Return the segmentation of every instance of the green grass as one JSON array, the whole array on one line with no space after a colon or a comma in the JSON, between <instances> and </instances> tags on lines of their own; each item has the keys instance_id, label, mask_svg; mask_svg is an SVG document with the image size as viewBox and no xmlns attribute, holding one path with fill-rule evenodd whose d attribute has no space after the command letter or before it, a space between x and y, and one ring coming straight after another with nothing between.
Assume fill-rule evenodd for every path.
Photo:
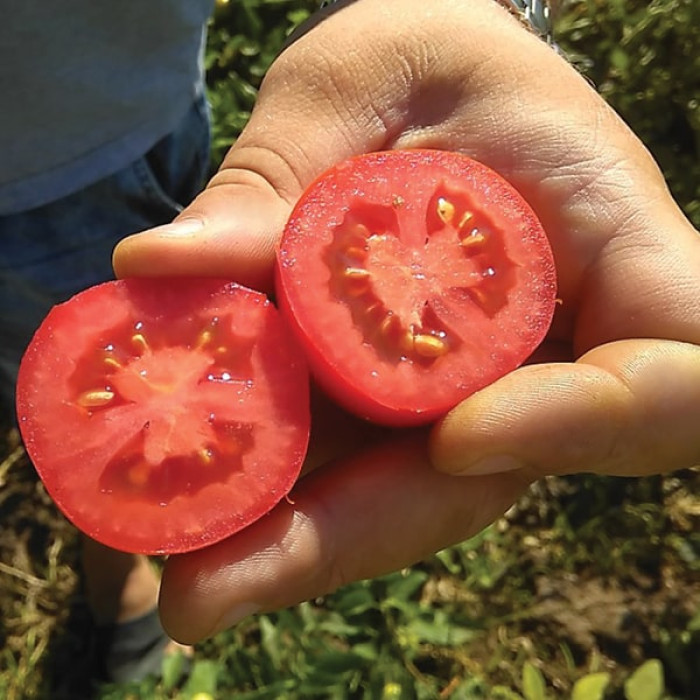
<instances>
[{"instance_id":1,"label":"green grass","mask_svg":"<svg viewBox=\"0 0 700 700\"><path fill-rule=\"evenodd\" d=\"M216 698L454 698L570 698L575 685L609 679L609 698L623 698L624 683L647 661L658 658L662 664L641 670L663 677L664 698L690 698L700 682L696 660L700 651L700 536L699 471L689 470L672 476L629 480L586 477L547 480L539 484L506 516L476 538L440 553L417 566L376 580L357 582L331 595L273 614L257 616L197 646L194 664L188 677L169 665L163 681L101 688L94 697L118 700L130 698L194 698L205 692ZM80 584L75 532L58 515L36 479L12 433L1 468L3 528L0 532L1 561L2 649L0 656L0 698L89 698L86 681L89 623ZM635 694L629 700L658 697Z\"/></svg>"},{"instance_id":2,"label":"green grass","mask_svg":"<svg viewBox=\"0 0 700 700\"><path fill-rule=\"evenodd\" d=\"M509 513L481 535L409 569L379 579L352 584L333 594L272 615L258 616L197 646L191 673L182 676L175 662L168 663L163 681L98 689L93 697L118 700L141 698L348 698L464 700L474 698L542 700L552 698L648 700L696 697L700 682L700 487L700 471L690 470L669 476L644 479L552 478L537 484ZM93 695L84 675L89 661L89 620L81 586L77 538L37 481L14 432L3 429L0 438L0 698L83 699ZM695 0L574 0L559 23L564 46L660 159L678 201L700 223L700 123L698 105L700 6ZM216 163L250 114L260 80L290 28L312 10L316 2L297 0L241 0L219 5L212 29L207 64L215 121L213 159Z\"/></svg>"}]
</instances>

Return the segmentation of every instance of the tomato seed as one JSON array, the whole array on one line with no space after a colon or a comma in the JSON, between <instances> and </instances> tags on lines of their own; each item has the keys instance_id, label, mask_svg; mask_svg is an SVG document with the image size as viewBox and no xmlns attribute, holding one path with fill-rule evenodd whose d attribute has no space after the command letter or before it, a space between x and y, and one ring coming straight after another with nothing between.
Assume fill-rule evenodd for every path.
<instances>
[{"instance_id":1,"label":"tomato seed","mask_svg":"<svg viewBox=\"0 0 700 700\"><path fill-rule=\"evenodd\" d=\"M474 215L471 211L465 211L458 223L458 228L461 230L473 219Z\"/></svg>"},{"instance_id":2,"label":"tomato seed","mask_svg":"<svg viewBox=\"0 0 700 700\"><path fill-rule=\"evenodd\" d=\"M436 358L444 355L448 349L447 343L440 338L436 336L428 334L419 334L414 337L413 346L416 353L420 356L426 358Z\"/></svg>"},{"instance_id":3,"label":"tomato seed","mask_svg":"<svg viewBox=\"0 0 700 700\"><path fill-rule=\"evenodd\" d=\"M363 295L369 291L371 287L371 274L366 270L362 268L346 268L342 274L346 294L351 297L357 298Z\"/></svg>"},{"instance_id":4,"label":"tomato seed","mask_svg":"<svg viewBox=\"0 0 700 700\"><path fill-rule=\"evenodd\" d=\"M212 341L213 335L211 331L207 330L204 330L199 333L196 345L196 349L201 349L205 347Z\"/></svg>"},{"instance_id":5,"label":"tomato seed","mask_svg":"<svg viewBox=\"0 0 700 700\"><path fill-rule=\"evenodd\" d=\"M213 458L213 454L211 450L207 448L203 448L198 450L197 454L199 458L203 465L208 466L212 464Z\"/></svg>"},{"instance_id":6,"label":"tomato seed","mask_svg":"<svg viewBox=\"0 0 700 700\"><path fill-rule=\"evenodd\" d=\"M401 329L401 324L399 319L393 312L389 311L380 325L379 331L383 336L387 337L398 334Z\"/></svg>"},{"instance_id":7,"label":"tomato seed","mask_svg":"<svg viewBox=\"0 0 700 700\"><path fill-rule=\"evenodd\" d=\"M371 273L364 268L348 267L343 271L343 276L348 279L355 280L366 280L371 277Z\"/></svg>"},{"instance_id":8,"label":"tomato seed","mask_svg":"<svg viewBox=\"0 0 700 700\"><path fill-rule=\"evenodd\" d=\"M437 204L437 212L440 219L444 224L448 224L452 222L455 214L455 205L444 197L439 197Z\"/></svg>"},{"instance_id":9,"label":"tomato seed","mask_svg":"<svg viewBox=\"0 0 700 700\"><path fill-rule=\"evenodd\" d=\"M140 333L137 333L132 336L131 341L138 351L142 353L148 351L149 347L148 343L144 335Z\"/></svg>"},{"instance_id":10,"label":"tomato seed","mask_svg":"<svg viewBox=\"0 0 700 700\"><path fill-rule=\"evenodd\" d=\"M486 236L477 229L473 229L471 232L460 240L460 245L464 248L473 248L482 246L486 240Z\"/></svg>"},{"instance_id":11,"label":"tomato seed","mask_svg":"<svg viewBox=\"0 0 700 700\"><path fill-rule=\"evenodd\" d=\"M407 330L401 337L398 344L400 351L406 355L409 355L414 352L414 344L415 336L412 330Z\"/></svg>"},{"instance_id":12,"label":"tomato seed","mask_svg":"<svg viewBox=\"0 0 700 700\"><path fill-rule=\"evenodd\" d=\"M85 408L95 408L104 406L110 403L115 396L114 392L107 390L91 390L81 393L77 399L76 403Z\"/></svg>"},{"instance_id":13,"label":"tomato seed","mask_svg":"<svg viewBox=\"0 0 700 700\"><path fill-rule=\"evenodd\" d=\"M109 368L114 369L121 369L122 367L121 363L113 357L108 356L103 359L105 365Z\"/></svg>"},{"instance_id":14,"label":"tomato seed","mask_svg":"<svg viewBox=\"0 0 700 700\"><path fill-rule=\"evenodd\" d=\"M386 315L386 310L383 304L378 301L376 301L364 309L363 315L370 324L375 325L379 324L383 320Z\"/></svg>"}]
</instances>

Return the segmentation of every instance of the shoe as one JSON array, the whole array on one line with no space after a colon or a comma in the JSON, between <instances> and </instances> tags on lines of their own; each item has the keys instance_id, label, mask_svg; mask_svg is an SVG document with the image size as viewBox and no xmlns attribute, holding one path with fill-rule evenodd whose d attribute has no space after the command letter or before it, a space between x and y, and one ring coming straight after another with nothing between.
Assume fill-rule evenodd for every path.
<instances>
[{"instance_id":1,"label":"shoe","mask_svg":"<svg viewBox=\"0 0 700 700\"><path fill-rule=\"evenodd\" d=\"M95 676L98 681L117 683L138 682L149 676L161 677L162 673L163 660L172 641L165 632L160 622L157 607L142 616L123 622L97 626L95 630Z\"/></svg>"}]
</instances>

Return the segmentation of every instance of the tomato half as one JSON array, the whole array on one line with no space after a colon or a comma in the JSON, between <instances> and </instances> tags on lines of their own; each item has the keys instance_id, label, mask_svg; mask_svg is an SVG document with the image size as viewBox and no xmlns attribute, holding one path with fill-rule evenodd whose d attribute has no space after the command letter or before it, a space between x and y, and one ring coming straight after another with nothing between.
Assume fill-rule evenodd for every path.
<instances>
[{"instance_id":1,"label":"tomato half","mask_svg":"<svg viewBox=\"0 0 700 700\"><path fill-rule=\"evenodd\" d=\"M463 399L521 364L542 340L551 324L556 295L555 268L547 237L530 207L508 182L487 167L458 153L429 150L399 150L362 155L334 167L315 181L300 198L290 218L278 250L277 289L279 304L300 338L318 382L346 408L370 420L392 426L431 422Z\"/></svg>"},{"instance_id":2,"label":"tomato half","mask_svg":"<svg viewBox=\"0 0 700 700\"><path fill-rule=\"evenodd\" d=\"M50 495L68 518L89 536L115 549L152 554L183 552L210 544L237 532L270 510L291 488L301 470L309 435L308 376L305 360L275 308L263 295L226 281L197 279L134 279L106 283L89 289L53 309L37 332L22 361L18 379L17 406L20 429L29 454Z\"/></svg>"}]
</instances>

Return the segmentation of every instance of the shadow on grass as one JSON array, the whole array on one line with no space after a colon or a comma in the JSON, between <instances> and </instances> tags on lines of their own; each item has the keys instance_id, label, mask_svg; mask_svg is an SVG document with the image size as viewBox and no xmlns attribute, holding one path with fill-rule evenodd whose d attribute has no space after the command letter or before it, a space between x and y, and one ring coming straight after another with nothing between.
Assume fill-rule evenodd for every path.
<instances>
[{"instance_id":1,"label":"shadow on grass","mask_svg":"<svg viewBox=\"0 0 700 700\"><path fill-rule=\"evenodd\" d=\"M89 615L79 595L68 601L67 612L64 624L54 628L50 636L43 664L43 673L45 680L45 686L48 690L47 698L62 700L81 698L91 700L98 697L98 688L93 678L93 660L91 635L92 627Z\"/></svg>"},{"instance_id":2,"label":"shadow on grass","mask_svg":"<svg viewBox=\"0 0 700 700\"><path fill-rule=\"evenodd\" d=\"M0 430L2 449L0 453L0 615L1 622L0 689L7 700L32 697L59 700L65 698L89 700L94 696L92 689L91 620L81 591L77 533L58 512L40 483L22 447L16 430L2 426Z\"/></svg>"}]
</instances>

